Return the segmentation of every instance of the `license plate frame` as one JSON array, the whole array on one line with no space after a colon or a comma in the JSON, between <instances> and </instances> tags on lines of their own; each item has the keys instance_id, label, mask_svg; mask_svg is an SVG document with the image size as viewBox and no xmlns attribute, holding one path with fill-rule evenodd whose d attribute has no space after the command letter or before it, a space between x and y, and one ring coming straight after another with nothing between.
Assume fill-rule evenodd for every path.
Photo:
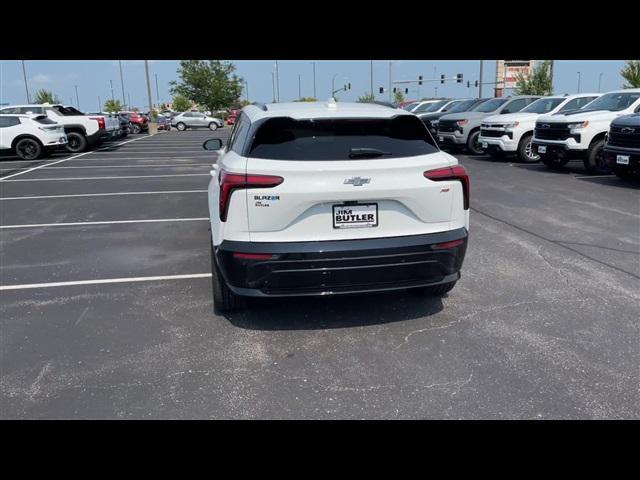
<instances>
[{"instance_id":1,"label":"license plate frame","mask_svg":"<svg viewBox=\"0 0 640 480\"><path fill-rule=\"evenodd\" d=\"M378 203L372 202L366 203L345 203L332 205L332 224L333 228L339 230L353 228L373 228L379 226ZM365 214L363 213L370 214L373 208L373 211L375 223L371 223L370 221L352 221L346 222L342 221L338 222L336 221L337 217L336 209L341 208L350 210L352 215L354 210L358 213Z\"/></svg>"},{"instance_id":2,"label":"license plate frame","mask_svg":"<svg viewBox=\"0 0 640 480\"><path fill-rule=\"evenodd\" d=\"M546 153L547 149L548 148L544 145L539 145L537 148L537 150L539 154L543 154Z\"/></svg>"},{"instance_id":3,"label":"license plate frame","mask_svg":"<svg viewBox=\"0 0 640 480\"><path fill-rule=\"evenodd\" d=\"M616 158L616 164L625 165L629 165L630 156L628 155L617 155Z\"/></svg>"}]
</instances>

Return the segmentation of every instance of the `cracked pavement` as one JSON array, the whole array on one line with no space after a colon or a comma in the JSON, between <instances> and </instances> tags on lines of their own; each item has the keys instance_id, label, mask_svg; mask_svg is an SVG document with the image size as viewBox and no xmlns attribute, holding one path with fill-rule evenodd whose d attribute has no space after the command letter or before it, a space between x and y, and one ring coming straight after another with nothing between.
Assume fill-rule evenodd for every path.
<instances>
[{"instance_id":1,"label":"cracked pavement","mask_svg":"<svg viewBox=\"0 0 640 480\"><path fill-rule=\"evenodd\" d=\"M427 419L627 419L640 417L640 191L638 186L612 178L585 178L581 167L571 167L558 174L538 165L524 165L460 155L472 178L470 243L459 284L442 300L404 293L338 298L277 300L253 303L251 310L223 317L212 315L210 278L128 284L86 285L0 292L0 418L4 418ZM90 258L76 246L86 237L98 259L110 259L111 267L147 270L155 266L187 265L196 272L208 265L208 232L204 224L191 223L161 230L156 226L103 228L104 235L59 229L54 232L0 232L3 242L21 241L22 249L10 248L12 272L19 276L43 268L63 274L68 269L85 273L103 267L98 263L73 263ZM184 216L206 215L206 197L199 197L200 203L190 202ZM189 188L203 188L209 179L189 179ZM129 245L139 250L117 263ZM129 215L147 205L131 202ZM30 254L51 250L31 263ZM73 215L75 200L66 205Z\"/></svg>"}]
</instances>

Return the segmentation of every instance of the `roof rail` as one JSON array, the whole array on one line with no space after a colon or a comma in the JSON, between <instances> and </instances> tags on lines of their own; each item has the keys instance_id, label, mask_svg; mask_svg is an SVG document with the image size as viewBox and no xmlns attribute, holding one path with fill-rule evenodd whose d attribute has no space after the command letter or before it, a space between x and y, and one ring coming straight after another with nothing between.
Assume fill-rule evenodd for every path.
<instances>
[{"instance_id":1,"label":"roof rail","mask_svg":"<svg viewBox=\"0 0 640 480\"><path fill-rule=\"evenodd\" d=\"M266 104L259 102L253 102L251 105L255 106L263 110L263 111L267 111L267 107Z\"/></svg>"}]
</instances>

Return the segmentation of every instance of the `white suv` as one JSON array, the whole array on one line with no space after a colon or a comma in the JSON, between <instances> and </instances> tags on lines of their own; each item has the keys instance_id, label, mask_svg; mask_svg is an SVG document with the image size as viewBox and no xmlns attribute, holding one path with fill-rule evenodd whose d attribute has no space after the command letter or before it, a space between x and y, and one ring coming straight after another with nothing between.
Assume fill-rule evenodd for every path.
<instances>
[{"instance_id":1,"label":"white suv","mask_svg":"<svg viewBox=\"0 0 640 480\"><path fill-rule=\"evenodd\" d=\"M481 127L479 141L487 154L497 157L507 154L515 153L521 162L536 162L540 160L539 156L532 148L532 142L536 119L544 114L552 114L560 112L567 112L581 108L601 95L585 93L573 95L544 97L537 100L518 112L509 114L491 116L484 119Z\"/></svg>"},{"instance_id":2,"label":"white suv","mask_svg":"<svg viewBox=\"0 0 640 480\"><path fill-rule=\"evenodd\" d=\"M469 224L469 177L455 157L441 151L418 117L406 111L374 104L333 102L283 103L247 106L242 110L224 150L220 139L210 139L202 145L206 150L216 150L219 156L213 168L208 194L212 239L212 264L214 305L218 311L228 311L240 306L242 297L276 297L360 293L422 287L419 291L432 295L441 295L452 289L458 279L466 249Z\"/></svg>"},{"instance_id":3,"label":"white suv","mask_svg":"<svg viewBox=\"0 0 640 480\"><path fill-rule=\"evenodd\" d=\"M603 150L605 140L611 121L620 116L640 112L640 88L610 91L578 110L541 116L537 119L533 141L534 148L541 157L542 162L552 168L558 168L565 165L572 159L582 159L585 167L590 173L610 173L610 169L605 158Z\"/></svg>"},{"instance_id":4,"label":"white suv","mask_svg":"<svg viewBox=\"0 0 640 480\"><path fill-rule=\"evenodd\" d=\"M46 156L56 149L67 144L67 138L64 131L64 127L54 122L45 115L8 115L0 114L0 150L13 150L22 160L34 160Z\"/></svg>"}]
</instances>

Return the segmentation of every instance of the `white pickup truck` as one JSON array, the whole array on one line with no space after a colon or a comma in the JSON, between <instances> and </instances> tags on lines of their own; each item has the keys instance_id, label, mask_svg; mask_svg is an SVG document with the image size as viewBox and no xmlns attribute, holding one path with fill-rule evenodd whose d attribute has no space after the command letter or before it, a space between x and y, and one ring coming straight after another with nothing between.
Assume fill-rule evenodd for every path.
<instances>
[{"instance_id":1,"label":"white pickup truck","mask_svg":"<svg viewBox=\"0 0 640 480\"><path fill-rule=\"evenodd\" d=\"M543 163L551 168L559 168L565 165L572 159L582 159L585 167L589 172L602 174L611 172L610 168L606 161L603 150L605 143L605 137L613 120L620 116L640 112L640 87L609 92L584 106L583 109L541 116L537 119L533 141L533 148L540 156Z\"/></svg>"},{"instance_id":2,"label":"white pickup truck","mask_svg":"<svg viewBox=\"0 0 640 480\"><path fill-rule=\"evenodd\" d=\"M107 122L105 116L101 115L86 115L72 107L56 104L33 104L31 105L15 105L4 107L0 109L0 114L23 114L32 115L36 114L47 115L50 119L59 124L63 125L68 141L66 147L70 152L77 153L84 151L88 148L96 145L111 135L107 128Z\"/></svg>"}]
</instances>

